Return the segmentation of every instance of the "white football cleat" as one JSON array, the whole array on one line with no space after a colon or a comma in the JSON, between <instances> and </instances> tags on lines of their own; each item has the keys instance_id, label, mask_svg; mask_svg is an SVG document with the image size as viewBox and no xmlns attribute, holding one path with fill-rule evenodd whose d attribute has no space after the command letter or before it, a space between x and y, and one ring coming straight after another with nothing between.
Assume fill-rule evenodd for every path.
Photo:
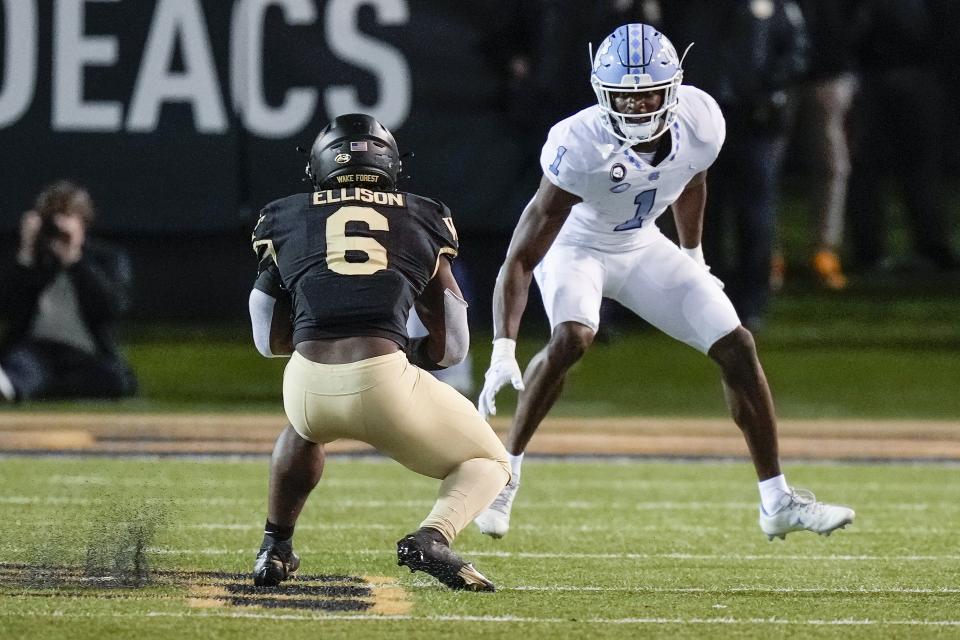
<instances>
[{"instance_id":1,"label":"white football cleat","mask_svg":"<svg viewBox=\"0 0 960 640\"><path fill-rule=\"evenodd\" d=\"M498 495L489 507L474 519L480 529L481 533L499 539L505 536L509 530L510 513L519 485L519 480L511 480Z\"/></svg>"},{"instance_id":2,"label":"white football cleat","mask_svg":"<svg viewBox=\"0 0 960 640\"><path fill-rule=\"evenodd\" d=\"M831 505L817 501L813 493L807 490L790 488L790 493L785 493L781 499L779 508L772 514L768 515L761 506L759 520L760 527L771 542L776 536L783 540L788 532L807 530L828 537L834 530L844 528L855 519L855 510L842 506Z\"/></svg>"}]
</instances>

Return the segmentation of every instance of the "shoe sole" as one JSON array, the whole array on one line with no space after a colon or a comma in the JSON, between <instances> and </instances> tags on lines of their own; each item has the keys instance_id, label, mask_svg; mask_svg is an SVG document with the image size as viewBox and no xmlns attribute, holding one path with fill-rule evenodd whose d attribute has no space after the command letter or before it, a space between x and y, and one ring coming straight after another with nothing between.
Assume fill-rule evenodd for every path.
<instances>
[{"instance_id":1,"label":"shoe sole","mask_svg":"<svg viewBox=\"0 0 960 640\"><path fill-rule=\"evenodd\" d=\"M852 519L843 523L831 529L817 533L822 536L829 537L834 530L845 529L848 525L852 523ZM776 538L778 538L785 541L787 533L791 533L794 531L790 531L779 534L767 534L768 541L772 541ZM796 531L807 531L807 529L797 529Z\"/></svg>"}]
</instances>

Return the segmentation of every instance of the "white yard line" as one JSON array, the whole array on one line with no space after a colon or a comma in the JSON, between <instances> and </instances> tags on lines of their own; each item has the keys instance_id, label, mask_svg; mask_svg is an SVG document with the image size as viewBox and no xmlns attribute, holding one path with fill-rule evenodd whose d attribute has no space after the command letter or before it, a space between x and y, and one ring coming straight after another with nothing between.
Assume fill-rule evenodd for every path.
<instances>
[{"instance_id":1,"label":"white yard line","mask_svg":"<svg viewBox=\"0 0 960 640\"><path fill-rule=\"evenodd\" d=\"M840 587L781 587L764 585L719 587L626 587L590 585L525 585L507 586L500 584L496 589L501 592L510 591L540 593L624 593L647 594L700 594L720 597L742 594L785 594L852 595L950 595L960 593L960 588L942 587L923 588L919 587L846 588ZM182 600L184 596L139 593L119 591L110 595L110 601ZM402 586L409 589L423 589L434 590L439 587L435 581L418 580ZM398 587L397 583L366 582L363 586L374 588L383 587ZM95 578L101 581L109 578ZM82 578L80 580L95 580Z\"/></svg>"},{"instance_id":2,"label":"white yard line","mask_svg":"<svg viewBox=\"0 0 960 640\"><path fill-rule=\"evenodd\" d=\"M575 525L553 524L511 524L511 530L549 534L600 533L616 533L620 538L623 524L611 523L605 524L585 524ZM399 535L407 533L409 523L388 524L355 521L351 522L304 523L296 526L297 532L312 531L392 531ZM673 522L669 524L630 524L630 531L646 533L661 533L665 532L707 536L732 531L731 525L692 525ZM856 536L907 536L912 537L954 535L955 531L951 529L920 526L908 527L856 529ZM246 533L258 533L263 531L263 524L258 523L181 523L169 525L164 528L179 531L224 531ZM22 525L38 528L63 528L63 522L46 520L36 521L21 516L17 519Z\"/></svg>"},{"instance_id":3,"label":"white yard line","mask_svg":"<svg viewBox=\"0 0 960 640\"><path fill-rule=\"evenodd\" d=\"M58 618L86 619L116 618L189 618L193 619L212 618L236 618L281 621L330 622L385 622L398 621L447 623L451 622L549 624L625 625L630 626L691 625L796 626L881 626L960 627L960 620L933 620L911 619L883 620L850 618L836 619L741 618L727 617L705 618L685 618L681 617L665 618L598 618L594 617L575 620L567 618L520 616L469 616L447 615L420 616L404 615L310 614L275 614L234 611L174 612L161 611L137 613L67 613L60 611L39 612L33 611L18 611L5 614L11 617Z\"/></svg>"},{"instance_id":4,"label":"white yard line","mask_svg":"<svg viewBox=\"0 0 960 640\"><path fill-rule=\"evenodd\" d=\"M630 502L584 501L577 500L569 501L528 501L516 505L524 510L552 510L565 509L580 510L603 509L647 511L656 510L757 509L757 502L681 501ZM328 509L337 508L427 508L433 505L433 499L411 500L350 500L332 499L324 502L324 507ZM0 504L32 504L85 505L112 502L114 498L90 498L48 495L40 496L0 495ZM866 512L903 511L916 512L937 511L960 511L960 504L940 503L905 503L857 503L857 509ZM220 497L198 498L173 498L178 505L217 506L230 506L261 505L263 498L259 495L248 498L226 498ZM151 498L144 500L149 503Z\"/></svg>"},{"instance_id":5,"label":"white yard line","mask_svg":"<svg viewBox=\"0 0 960 640\"><path fill-rule=\"evenodd\" d=\"M921 594L953 594L960 593L960 588L895 588L808 588L752 586L704 588L692 587L678 587L674 588L664 587L613 587L565 585L537 586L539 585L497 586L498 591L551 592L602 592L703 594L720 596L744 593L781 594L799 593L803 594L842 595L867 594L874 595ZM435 583L417 582L413 586L418 587L436 587Z\"/></svg>"},{"instance_id":6,"label":"white yard line","mask_svg":"<svg viewBox=\"0 0 960 640\"><path fill-rule=\"evenodd\" d=\"M650 554L640 553L585 553L563 552L522 552L467 550L457 550L462 556L522 559L580 559L603 560L652 560L665 559L683 561L840 561L850 562L875 561L895 562L960 561L960 554L926 555L893 555L889 556L869 555L792 555L776 553L766 554L697 554L675 553ZM247 555L251 554L251 548L233 549L220 548L190 549L149 548L147 552L162 555L197 555L204 556ZM379 556L393 555L391 551L384 549L357 549L337 552L341 555ZM326 553L327 549L297 548L301 555Z\"/></svg>"},{"instance_id":7,"label":"white yard line","mask_svg":"<svg viewBox=\"0 0 960 640\"><path fill-rule=\"evenodd\" d=\"M615 561L634 560L708 561L712 562L723 561L783 562L788 561L858 562L960 562L960 554L924 555L813 555L772 553L768 554L698 554L676 553L586 553L564 552L519 552L472 550L457 550L461 555L471 557L520 559L536 559L611 560ZM148 547L147 553L165 556L247 556L253 553L255 547L184 549L157 547ZM337 551L340 556L376 556L393 557L393 552L387 549L356 549ZM297 551L303 556L312 555L322 556L330 550L320 548L298 547ZM21 553L29 551L26 547L0 544L0 550L11 553Z\"/></svg>"},{"instance_id":8,"label":"white yard line","mask_svg":"<svg viewBox=\"0 0 960 640\"><path fill-rule=\"evenodd\" d=\"M605 524L586 524L574 525L552 524L511 524L511 530L538 532L594 533L611 532L622 534L623 524L611 523ZM675 532L711 534L732 530L730 525L694 525L677 523L640 525L630 523L630 531L647 532L659 532L666 531ZM374 523L355 522L345 523L331 523L297 524L296 531L352 530L379 530L405 532L403 524L389 525ZM856 535L893 535L915 536L954 535L954 529L916 526L908 527L857 529ZM263 524L190 523L177 525L172 528L183 530L236 531L248 532L262 531ZM30 526L62 526L61 522L30 522Z\"/></svg>"}]
</instances>

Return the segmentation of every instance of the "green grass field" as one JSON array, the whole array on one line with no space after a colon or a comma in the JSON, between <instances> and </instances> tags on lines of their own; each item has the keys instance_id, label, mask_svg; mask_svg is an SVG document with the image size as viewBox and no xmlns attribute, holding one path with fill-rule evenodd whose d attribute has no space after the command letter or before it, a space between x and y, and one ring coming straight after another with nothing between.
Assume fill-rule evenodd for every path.
<instances>
[{"instance_id":1,"label":"green grass field","mask_svg":"<svg viewBox=\"0 0 960 640\"><path fill-rule=\"evenodd\" d=\"M787 465L789 480L858 511L854 526L828 538L796 533L770 543L756 526L756 482L748 463L527 460L510 536L492 541L470 528L456 547L499 585L498 594L457 594L395 565L395 540L414 528L430 508L438 485L383 459L333 458L299 525L295 543L304 560L299 580L279 592L254 592L248 580L265 513L267 459L7 456L0 457L0 638L311 638L419 638L846 637L869 638L960 637L960 504L957 499L956 464ZM960 419L960 279L955 275L893 272L852 279L850 290L836 295L813 288L802 264L808 229L796 206L787 211L788 288L775 301L757 345L783 418ZM283 361L256 356L244 318L226 324L128 325L123 334L124 349L141 378L141 396L120 402L44 403L0 408L3 412L166 412L279 415ZM629 319L573 369L554 416L726 416L716 368L699 353ZM541 319L530 317L518 352L523 365L546 341ZM480 330L473 337L474 378L479 383L489 357L490 335ZM501 416L512 412L515 394L506 390L498 399ZM898 232L893 247L903 251L906 236Z\"/></svg>"},{"instance_id":2,"label":"green grass field","mask_svg":"<svg viewBox=\"0 0 960 640\"><path fill-rule=\"evenodd\" d=\"M266 486L266 461L36 458L7 457L0 464L4 519L0 519L0 613L4 638L201 637L367 638L488 637L572 638L599 637L956 637L960 630L960 555L956 541L960 517L955 491L956 466L792 466L791 481L858 510L855 525L828 538L800 532L769 543L756 525L756 489L747 464L528 461L511 532L503 541L487 540L472 527L459 538L456 547L499 585L497 594L457 594L395 565L395 540L415 527L431 505L437 485L389 461L331 458L324 481L312 497L295 536L303 578L282 589L253 592L246 578L261 534ZM139 567L150 566L151 578L137 587L103 581L102 576L133 576L130 548L143 548ZM223 572L220 592L209 586L211 572Z\"/></svg>"},{"instance_id":3,"label":"green grass field","mask_svg":"<svg viewBox=\"0 0 960 640\"><path fill-rule=\"evenodd\" d=\"M851 291L833 295L811 289L802 282L775 301L767 328L757 336L759 351L782 416L793 418L854 417L952 419L960 417L960 396L955 389L960 376L960 279L940 277L934 280L913 279L893 293L896 282L859 280ZM248 412L269 413L280 411L280 387L284 359L264 359L256 353L242 318L234 323L198 325L135 325L127 328L123 346L140 377L141 397L120 402L44 403L37 408L76 411ZM628 416L726 416L716 366L698 352L628 317L608 343L598 342L572 372L553 415ZM519 342L519 359L523 365L546 341L541 318L528 318L527 332ZM490 333L475 331L471 346L477 390L489 358ZM505 391L497 401L503 412L513 411L514 393Z\"/></svg>"}]
</instances>

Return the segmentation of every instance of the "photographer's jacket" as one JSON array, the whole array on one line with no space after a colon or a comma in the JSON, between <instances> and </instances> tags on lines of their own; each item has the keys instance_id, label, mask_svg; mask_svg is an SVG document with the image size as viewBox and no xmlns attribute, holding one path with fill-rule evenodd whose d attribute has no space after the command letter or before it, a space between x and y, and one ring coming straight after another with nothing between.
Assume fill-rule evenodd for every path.
<instances>
[{"instance_id":1,"label":"photographer's jacket","mask_svg":"<svg viewBox=\"0 0 960 640\"><path fill-rule=\"evenodd\" d=\"M94 239L88 239L84 245L82 259L68 268L40 261L30 268L16 263L4 285L4 300L0 308L10 323L0 350L13 343L33 339L61 342L87 352L118 357L119 353L113 334L114 321L127 310L131 303L132 271L128 257L122 250Z\"/></svg>"}]
</instances>

